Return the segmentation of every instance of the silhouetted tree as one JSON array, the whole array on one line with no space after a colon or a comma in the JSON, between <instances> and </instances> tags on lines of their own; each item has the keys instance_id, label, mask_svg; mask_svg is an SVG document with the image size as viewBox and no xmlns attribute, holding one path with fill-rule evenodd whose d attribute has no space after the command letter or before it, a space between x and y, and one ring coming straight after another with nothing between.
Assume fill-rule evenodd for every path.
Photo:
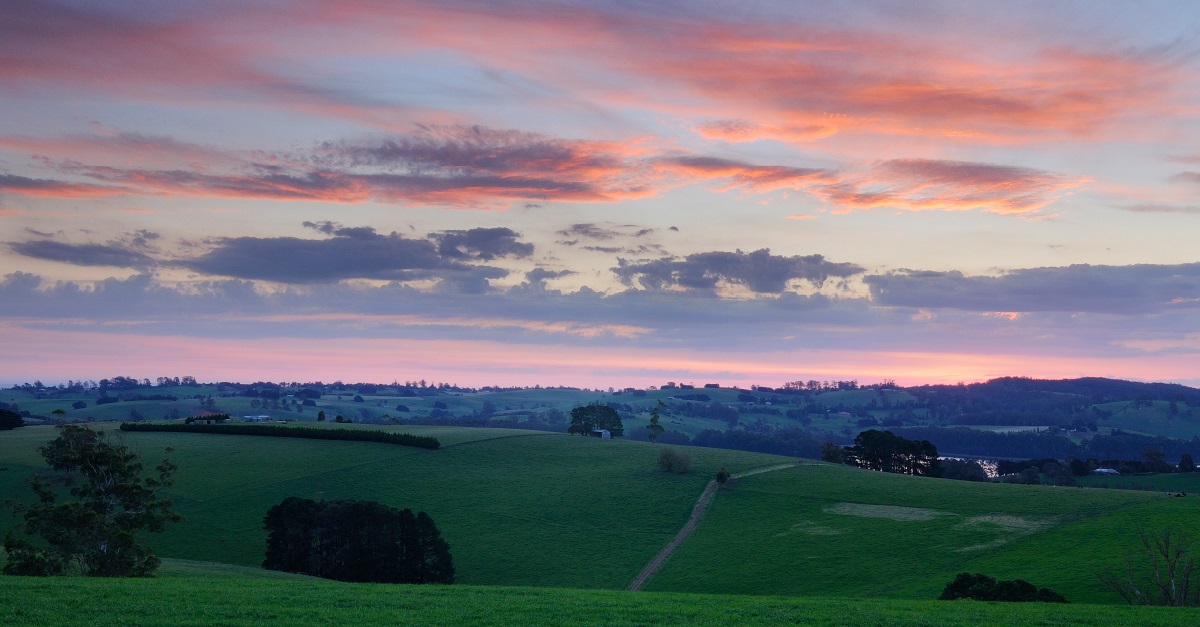
<instances>
[{"instance_id":1,"label":"silhouetted tree","mask_svg":"<svg viewBox=\"0 0 1200 627\"><path fill-rule=\"evenodd\" d=\"M895 435L891 431L868 430L860 433L854 440L854 446L844 449L847 463L864 468L886 472L923 476L941 476L942 470L936 448L933 444L925 440L920 441L908 440Z\"/></svg>"},{"instance_id":2,"label":"silhouetted tree","mask_svg":"<svg viewBox=\"0 0 1200 627\"><path fill-rule=\"evenodd\" d=\"M0 431L15 429L24 425L22 417L19 413L5 409L0 409Z\"/></svg>"},{"instance_id":3,"label":"silhouetted tree","mask_svg":"<svg viewBox=\"0 0 1200 627\"><path fill-rule=\"evenodd\" d=\"M943 470L943 478L950 479L968 481L985 482L990 479L983 467L977 462L972 460L950 459L942 460Z\"/></svg>"},{"instance_id":4,"label":"silhouetted tree","mask_svg":"<svg viewBox=\"0 0 1200 627\"><path fill-rule=\"evenodd\" d=\"M593 429L607 429L613 437L619 437L623 435L623 426L619 413L608 405L590 405L577 407L571 410L571 424L568 429L568 433L588 435Z\"/></svg>"},{"instance_id":5,"label":"silhouetted tree","mask_svg":"<svg viewBox=\"0 0 1200 627\"><path fill-rule=\"evenodd\" d=\"M666 406L660 398L657 403L650 413L649 423L647 427L648 437L653 444L666 429L660 423L660 408Z\"/></svg>"},{"instance_id":6,"label":"silhouetted tree","mask_svg":"<svg viewBox=\"0 0 1200 627\"><path fill-rule=\"evenodd\" d=\"M830 441L825 441L821 447L821 459L826 462L840 464L844 463L845 457L843 448Z\"/></svg>"},{"instance_id":7,"label":"silhouetted tree","mask_svg":"<svg viewBox=\"0 0 1200 627\"><path fill-rule=\"evenodd\" d=\"M370 501L319 501L290 497L266 512L262 525L268 532L268 544L263 568L294 572L343 581L393 583L454 583L454 569L449 547L431 518L424 511L414 515L410 509L401 510Z\"/></svg>"},{"instance_id":8,"label":"silhouetted tree","mask_svg":"<svg viewBox=\"0 0 1200 627\"><path fill-rule=\"evenodd\" d=\"M8 558L4 573L23 575L57 575L77 572L85 576L150 576L160 563L147 546L138 543L135 534L140 531L161 532L169 522L181 521L181 516L170 509L171 501L160 496L160 490L171 485L176 466L165 458L156 468L157 476L141 478L143 467L137 455L123 445L113 442L102 432L75 425L60 426L60 436L38 449L55 474L50 476L37 475L30 481L38 503L17 507L24 515L24 533L43 538L46 548L37 547L10 531L4 543ZM57 502L64 491L76 500Z\"/></svg>"}]
</instances>

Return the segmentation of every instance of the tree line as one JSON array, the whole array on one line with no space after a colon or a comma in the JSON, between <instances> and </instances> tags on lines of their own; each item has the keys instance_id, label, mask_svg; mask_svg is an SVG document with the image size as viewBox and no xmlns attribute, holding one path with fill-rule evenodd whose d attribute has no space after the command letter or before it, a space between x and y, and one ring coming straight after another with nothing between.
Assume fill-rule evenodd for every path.
<instances>
[{"instance_id":1,"label":"tree line","mask_svg":"<svg viewBox=\"0 0 1200 627\"><path fill-rule=\"evenodd\" d=\"M393 444L435 450L440 448L440 442L433 437L366 429L333 429L314 427L294 427L253 424L225 424L135 423L123 422L120 426L121 431L148 431L206 433L232 435L246 435L327 440L371 442Z\"/></svg>"}]
</instances>

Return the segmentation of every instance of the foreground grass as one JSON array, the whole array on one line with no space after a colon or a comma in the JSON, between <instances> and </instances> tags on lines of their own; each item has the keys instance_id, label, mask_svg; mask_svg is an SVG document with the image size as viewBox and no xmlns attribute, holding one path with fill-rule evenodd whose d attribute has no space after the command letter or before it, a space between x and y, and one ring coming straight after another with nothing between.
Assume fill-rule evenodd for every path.
<instances>
[{"instance_id":1,"label":"foreground grass","mask_svg":"<svg viewBox=\"0 0 1200 627\"><path fill-rule=\"evenodd\" d=\"M495 624L588 625L887 625L956 626L1001 625L1019 626L1092 625L1194 625L1196 612L1187 609L1044 604L1017 604L824 598L794 598L499 587L348 584L303 577L260 576L261 571L183 562L167 562L160 576L152 579L0 578L5 593L0 602L0 625L248 625L411 624L434 625Z\"/></svg>"}]
</instances>

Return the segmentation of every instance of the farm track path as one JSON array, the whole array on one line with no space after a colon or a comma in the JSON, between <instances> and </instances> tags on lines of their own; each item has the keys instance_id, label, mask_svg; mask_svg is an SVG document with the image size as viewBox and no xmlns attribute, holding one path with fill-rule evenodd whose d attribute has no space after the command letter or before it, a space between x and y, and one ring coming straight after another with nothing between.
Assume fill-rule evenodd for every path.
<instances>
[{"instance_id":1,"label":"farm track path","mask_svg":"<svg viewBox=\"0 0 1200 627\"><path fill-rule=\"evenodd\" d=\"M714 479L708 483L698 499L688 520L680 531L672 540L635 578L630 584L627 589L631 591L639 591L670 556L694 530L710 504L716 492L718 484ZM735 475L731 475L730 480L734 480L753 475L797 466L796 462L757 468Z\"/></svg>"}]
</instances>

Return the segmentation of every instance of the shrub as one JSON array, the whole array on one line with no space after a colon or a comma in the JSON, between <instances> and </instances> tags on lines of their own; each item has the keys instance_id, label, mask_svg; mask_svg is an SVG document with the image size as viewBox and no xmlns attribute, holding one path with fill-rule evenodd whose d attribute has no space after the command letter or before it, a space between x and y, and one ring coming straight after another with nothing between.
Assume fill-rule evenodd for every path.
<instances>
[{"instance_id":1,"label":"shrub","mask_svg":"<svg viewBox=\"0 0 1200 627\"><path fill-rule=\"evenodd\" d=\"M660 454L658 464L664 471L671 472L686 473L690 471L692 466L693 461L690 455L671 448L664 448Z\"/></svg>"},{"instance_id":2,"label":"shrub","mask_svg":"<svg viewBox=\"0 0 1200 627\"><path fill-rule=\"evenodd\" d=\"M1022 602L1041 602L1070 603L1065 597L1049 588L1038 588L1023 579L1007 580L998 580L982 573L973 574L964 572L958 574L954 580L946 585L938 600L954 600L966 598L983 601Z\"/></svg>"}]
</instances>

